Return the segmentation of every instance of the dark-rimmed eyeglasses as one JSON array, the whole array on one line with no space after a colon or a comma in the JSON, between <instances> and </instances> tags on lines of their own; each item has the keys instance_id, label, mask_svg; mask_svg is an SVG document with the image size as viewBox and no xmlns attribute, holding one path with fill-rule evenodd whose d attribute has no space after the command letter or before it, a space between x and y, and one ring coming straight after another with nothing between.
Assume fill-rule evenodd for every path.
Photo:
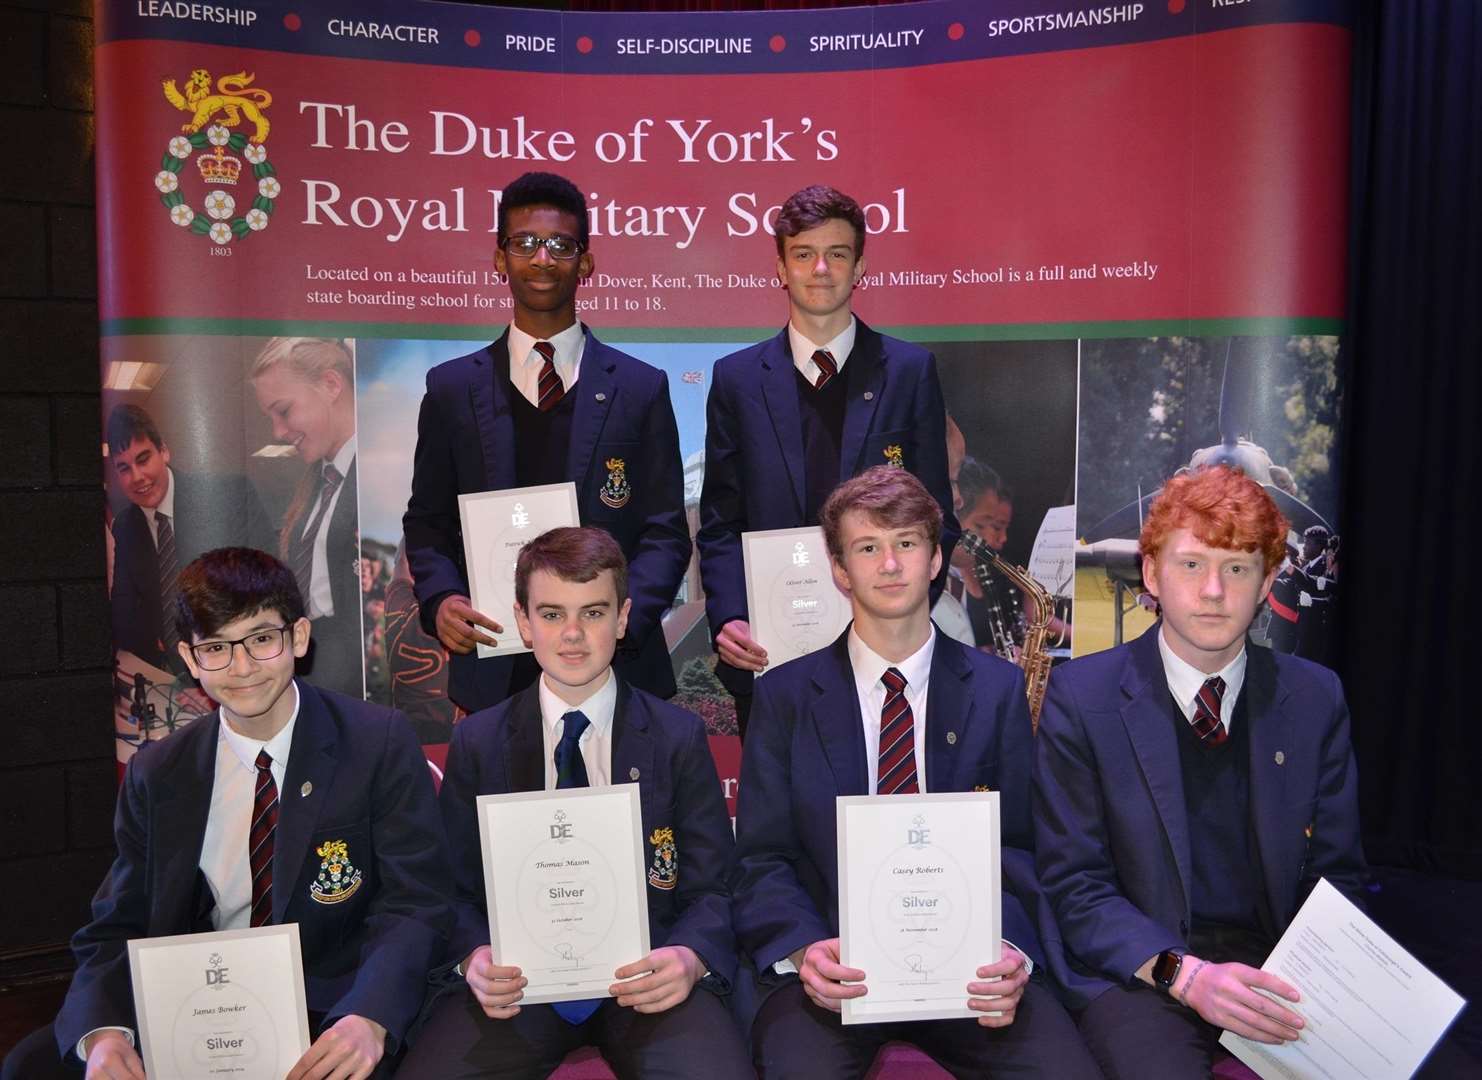
<instances>
[{"instance_id":1,"label":"dark-rimmed eyeglasses","mask_svg":"<svg viewBox=\"0 0 1482 1080\"><path fill-rule=\"evenodd\" d=\"M561 234L542 237L528 234L517 234L504 239L502 246L506 253L516 255L523 258L533 258L540 248L544 247L552 259L569 260L577 257L583 249L583 244L575 238Z\"/></svg>"},{"instance_id":2,"label":"dark-rimmed eyeglasses","mask_svg":"<svg viewBox=\"0 0 1482 1080\"><path fill-rule=\"evenodd\" d=\"M227 668L231 664L235 647L240 644L249 657L256 661L267 661L275 658L283 652L286 636L294 628L290 625L276 628L268 628L257 630L241 639L209 641L191 645L190 649L200 669L211 671Z\"/></svg>"}]
</instances>

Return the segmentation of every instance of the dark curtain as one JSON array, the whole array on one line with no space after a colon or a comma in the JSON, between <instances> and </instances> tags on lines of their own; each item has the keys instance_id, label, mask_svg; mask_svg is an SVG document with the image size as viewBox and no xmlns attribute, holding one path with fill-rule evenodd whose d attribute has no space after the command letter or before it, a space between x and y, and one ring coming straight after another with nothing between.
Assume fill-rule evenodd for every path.
<instances>
[{"instance_id":1,"label":"dark curtain","mask_svg":"<svg viewBox=\"0 0 1482 1080\"><path fill-rule=\"evenodd\" d=\"M1384 0L1359 6L1355 32L1349 334L1344 346L1348 413L1344 460L1345 492L1341 558L1343 676L1353 711L1366 846L1371 861L1482 881L1482 710L1476 689L1479 673L1476 515L1479 447L1479 363L1482 359L1482 47L1482 6L1470 0Z\"/></svg>"}]
</instances>

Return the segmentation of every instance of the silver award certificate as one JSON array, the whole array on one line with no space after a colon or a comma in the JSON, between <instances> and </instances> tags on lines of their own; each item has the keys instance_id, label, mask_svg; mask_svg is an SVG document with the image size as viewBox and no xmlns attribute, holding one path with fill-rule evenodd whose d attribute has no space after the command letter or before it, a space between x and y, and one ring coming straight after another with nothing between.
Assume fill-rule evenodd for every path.
<instances>
[{"instance_id":1,"label":"silver award certificate","mask_svg":"<svg viewBox=\"0 0 1482 1080\"><path fill-rule=\"evenodd\" d=\"M741 533L751 637L768 652L768 669L831 644L844 630L852 619L849 598L835 586L822 529L813 527Z\"/></svg>"},{"instance_id":2,"label":"silver award certificate","mask_svg":"<svg viewBox=\"0 0 1482 1080\"><path fill-rule=\"evenodd\" d=\"M310 1046L298 925L288 924L260 928L131 940L128 949L142 1057L150 1080L198 1080L211 1077L230 1077L234 1080L281 1080Z\"/></svg>"},{"instance_id":3,"label":"silver award certificate","mask_svg":"<svg viewBox=\"0 0 1482 1080\"><path fill-rule=\"evenodd\" d=\"M478 644L478 657L509 655L531 651L522 642L513 618L515 565L520 549L530 540L551 528L580 525L576 488L571 482L557 484L459 495L458 499L472 606L504 626L497 648Z\"/></svg>"},{"instance_id":4,"label":"silver award certificate","mask_svg":"<svg viewBox=\"0 0 1482 1080\"><path fill-rule=\"evenodd\" d=\"M967 984L976 979L976 968L1000 959L1001 911L999 796L993 791L907 795L838 797L837 806L842 964L864 971L868 995L843 1001L843 1024L977 1017L967 1006Z\"/></svg>"},{"instance_id":5,"label":"silver award certificate","mask_svg":"<svg viewBox=\"0 0 1482 1080\"><path fill-rule=\"evenodd\" d=\"M528 981L522 1002L535 1004L608 996L616 968L643 958L649 951L649 930L645 888L639 784L480 796L477 801L493 959L496 964L518 966Z\"/></svg>"}]
</instances>

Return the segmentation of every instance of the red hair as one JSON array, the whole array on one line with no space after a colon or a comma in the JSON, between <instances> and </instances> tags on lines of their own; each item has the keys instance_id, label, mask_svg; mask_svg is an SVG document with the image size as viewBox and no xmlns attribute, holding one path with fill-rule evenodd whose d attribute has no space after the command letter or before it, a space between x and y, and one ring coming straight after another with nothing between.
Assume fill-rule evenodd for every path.
<instances>
[{"instance_id":1,"label":"red hair","mask_svg":"<svg viewBox=\"0 0 1482 1080\"><path fill-rule=\"evenodd\" d=\"M1200 542L1211 547L1261 553L1266 574L1279 565L1285 556L1289 524L1269 494L1242 471L1222 464L1184 472L1171 479L1153 500L1138 541L1141 556L1155 558L1171 533L1180 529L1189 529Z\"/></svg>"}]
</instances>

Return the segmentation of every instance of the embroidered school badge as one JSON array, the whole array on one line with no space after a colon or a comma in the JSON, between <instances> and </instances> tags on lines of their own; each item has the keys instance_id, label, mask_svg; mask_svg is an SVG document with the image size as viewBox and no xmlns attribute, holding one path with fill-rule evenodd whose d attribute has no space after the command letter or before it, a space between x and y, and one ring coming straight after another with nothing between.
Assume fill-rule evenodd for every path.
<instances>
[{"instance_id":1,"label":"embroidered school badge","mask_svg":"<svg viewBox=\"0 0 1482 1080\"><path fill-rule=\"evenodd\" d=\"M614 509L620 508L627 504L631 496L631 489L626 474L625 460L621 458L608 458L605 464L608 471L608 477L598 496L604 504Z\"/></svg>"},{"instance_id":2,"label":"embroidered school badge","mask_svg":"<svg viewBox=\"0 0 1482 1080\"><path fill-rule=\"evenodd\" d=\"M655 847L653 861L648 871L648 878L650 885L658 889L671 890L677 886L677 852L672 828L667 827L653 830L648 842Z\"/></svg>"},{"instance_id":3,"label":"embroidered school badge","mask_svg":"<svg viewBox=\"0 0 1482 1080\"><path fill-rule=\"evenodd\" d=\"M975 785L973 789L976 792L982 793L991 792L992 788L988 785Z\"/></svg>"},{"instance_id":4,"label":"embroidered school badge","mask_svg":"<svg viewBox=\"0 0 1482 1080\"><path fill-rule=\"evenodd\" d=\"M904 459L902 446L898 444L891 444L883 448L883 455L888 465L900 468L904 467Z\"/></svg>"},{"instance_id":5,"label":"embroidered school badge","mask_svg":"<svg viewBox=\"0 0 1482 1080\"><path fill-rule=\"evenodd\" d=\"M362 872L351 864L346 842L342 840L330 840L316 848L316 854L321 857L321 865L317 876L310 886L311 899L324 904L337 904L350 898L362 884Z\"/></svg>"}]
</instances>

